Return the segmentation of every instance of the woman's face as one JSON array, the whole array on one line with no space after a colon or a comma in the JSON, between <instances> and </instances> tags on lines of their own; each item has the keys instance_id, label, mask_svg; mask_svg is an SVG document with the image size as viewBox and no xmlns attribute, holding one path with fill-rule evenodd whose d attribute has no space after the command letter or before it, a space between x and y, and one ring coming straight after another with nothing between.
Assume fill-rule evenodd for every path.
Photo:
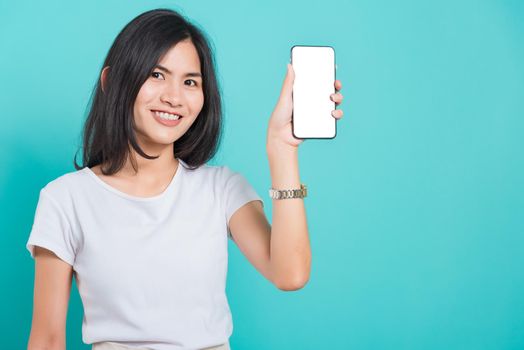
<instances>
[{"instance_id":1,"label":"woman's face","mask_svg":"<svg viewBox=\"0 0 524 350\"><path fill-rule=\"evenodd\" d=\"M167 145L171 144L181 137L190 127L196 119L204 104L204 98L199 57L195 47L189 39L178 43L167 52L158 64L151 75L142 86L137 96L134 106L135 130L140 143L148 145ZM168 120L173 119L176 115L180 116L179 121Z\"/></svg>"}]
</instances>

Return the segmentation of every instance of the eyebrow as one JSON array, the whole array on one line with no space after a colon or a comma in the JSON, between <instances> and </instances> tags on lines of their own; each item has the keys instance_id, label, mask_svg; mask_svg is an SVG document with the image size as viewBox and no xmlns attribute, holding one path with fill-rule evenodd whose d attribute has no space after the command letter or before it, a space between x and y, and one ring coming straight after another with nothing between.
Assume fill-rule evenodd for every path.
<instances>
[{"instance_id":1,"label":"eyebrow","mask_svg":"<svg viewBox=\"0 0 524 350\"><path fill-rule=\"evenodd\" d=\"M156 68L167 73L168 74L172 75L172 72L167 68L161 65L158 65L158 64L154 67ZM184 75L186 77L202 77L201 73L195 72L189 72Z\"/></svg>"}]
</instances>

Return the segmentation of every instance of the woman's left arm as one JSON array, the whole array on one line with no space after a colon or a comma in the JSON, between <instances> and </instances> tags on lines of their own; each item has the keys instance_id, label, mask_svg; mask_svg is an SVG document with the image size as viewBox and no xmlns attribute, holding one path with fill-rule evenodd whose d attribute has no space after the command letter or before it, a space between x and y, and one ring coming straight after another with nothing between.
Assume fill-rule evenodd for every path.
<instances>
[{"instance_id":1,"label":"woman's left arm","mask_svg":"<svg viewBox=\"0 0 524 350\"><path fill-rule=\"evenodd\" d=\"M260 202L251 202L246 204L233 215L230 220L230 230L238 247L253 265L267 278L282 290L294 290L302 288L309 280L311 260L311 253L304 202L301 198L273 200L273 221L272 228L268 223ZM288 68L279 99L270 119L268 128L266 149L269 163L273 189L300 189L300 182L298 158L298 146L304 141L293 137L291 128L292 108L292 93L294 74L292 66L288 63ZM337 105L341 103L343 98L338 91L342 88L341 81L335 80L335 92L330 97ZM332 112L333 117L340 119L343 114L342 110L337 109Z\"/></svg>"}]
</instances>

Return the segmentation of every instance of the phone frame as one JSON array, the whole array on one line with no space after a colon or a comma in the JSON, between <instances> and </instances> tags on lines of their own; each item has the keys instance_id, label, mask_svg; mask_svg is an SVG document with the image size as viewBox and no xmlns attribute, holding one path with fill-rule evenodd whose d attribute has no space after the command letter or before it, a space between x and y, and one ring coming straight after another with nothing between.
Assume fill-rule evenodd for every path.
<instances>
[{"instance_id":1,"label":"phone frame","mask_svg":"<svg viewBox=\"0 0 524 350\"><path fill-rule=\"evenodd\" d=\"M290 61L292 66L292 56L293 48L298 47L328 47L332 49L334 54L333 56L334 60L333 64L334 76L334 80L333 84L336 82L336 67L337 69L336 60L336 53L334 47L327 45L293 45L290 50ZM293 105L291 121L292 127L292 135L297 139L305 140L308 139L334 139L337 135L337 118L332 116L335 120L335 132L333 137L310 137L302 138L295 135L294 130L294 105ZM336 89L335 89L334 85L333 86L334 93L336 93ZM336 102L335 104L335 110L336 108Z\"/></svg>"}]
</instances>

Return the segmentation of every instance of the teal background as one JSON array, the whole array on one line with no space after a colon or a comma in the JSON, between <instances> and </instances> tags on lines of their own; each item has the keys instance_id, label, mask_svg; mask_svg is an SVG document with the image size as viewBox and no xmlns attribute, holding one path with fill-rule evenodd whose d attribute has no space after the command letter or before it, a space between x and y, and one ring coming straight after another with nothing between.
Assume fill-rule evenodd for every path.
<instances>
[{"instance_id":1,"label":"teal background","mask_svg":"<svg viewBox=\"0 0 524 350\"><path fill-rule=\"evenodd\" d=\"M71 161L78 146L89 96L110 45L123 26L142 11L165 6L182 12L206 31L214 43L225 105L226 128L222 148L211 164L225 164L245 175L265 201L266 214L271 218L271 202L266 194L271 182L265 148L267 122L279 94L291 45L331 45L336 49L337 76L342 82L344 118L338 122L338 136L333 140L307 140L299 150L301 180L309 186L309 197L305 199L313 254L312 277L304 289L294 292L282 292L260 276L231 241L227 291L234 318L232 349L524 349L524 157L524 2L520 1L313 1L84 1L7 1L0 3L0 140L1 302L2 349L25 349L31 325L34 263L25 248L40 189L51 180L74 169ZM67 325L67 349L91 349L81 341L82 306L76 287L72 290Z\"/></svg>"}]
</instances>

